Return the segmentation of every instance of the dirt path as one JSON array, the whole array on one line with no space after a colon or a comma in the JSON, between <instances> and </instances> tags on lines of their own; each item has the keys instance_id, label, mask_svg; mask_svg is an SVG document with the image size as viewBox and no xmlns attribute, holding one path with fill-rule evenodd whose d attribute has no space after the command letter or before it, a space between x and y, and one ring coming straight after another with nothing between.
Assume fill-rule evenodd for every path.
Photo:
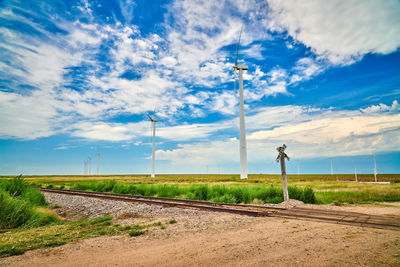
<instances>
[{"instance_id":1,"label":"dirt path","mask_svg":"<svg viewBox=\"0 0 400 267\"><path fill-rule=\"evenodd\" d=\"M306 221L275 218L256 218L218 213L208 213L198 216L187 216L175 217L177 224L167 225L166 229L152 228L148 234L134 238L126 236L112 237L101 237L65 245L57 248L32 251L20 256L16 256L0 260L0 265L23 266L400 266L400 231L382 230ZM361 211L376 214L391 214L400 215L400 204L389 207L360 208L352 207L352 211ZM150 218L165 221L170 218ZM350 208L334 207L340 209Z\"/></svg>"}]
</instances>

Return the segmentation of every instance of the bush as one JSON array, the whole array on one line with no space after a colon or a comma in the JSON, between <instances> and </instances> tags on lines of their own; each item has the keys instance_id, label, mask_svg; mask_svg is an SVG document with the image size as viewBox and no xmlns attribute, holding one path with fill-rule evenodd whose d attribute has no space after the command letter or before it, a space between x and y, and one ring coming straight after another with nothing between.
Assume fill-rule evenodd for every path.
<instances>
[{"instance_id":1,"label":"bush","mask_svg":"<svg viewBox=\"0 0 400 267\"><path fill-rule=\"evenodd\" d=\"M305 203L316 203L316 199L314 191L313 192L312 188L308 187L304 189L302 197L300 200L301 200Z\"/></svg>"}]
</instances>

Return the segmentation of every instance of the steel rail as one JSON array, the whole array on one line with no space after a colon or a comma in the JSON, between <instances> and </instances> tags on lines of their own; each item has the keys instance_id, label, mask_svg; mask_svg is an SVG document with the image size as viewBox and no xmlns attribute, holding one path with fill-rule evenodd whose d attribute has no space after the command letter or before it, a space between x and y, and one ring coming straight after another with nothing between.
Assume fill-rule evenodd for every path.
<instances>
[{"instance_id":1,"label":"steel rail","mask_svg":"<svg viewBox=\"0 0 400 267\"><path fill-rule=\"evenodd\" d=\"M372 215L354 212L305 208L295 207L291 209L268 207L260 205L234 204L230 203L222 203L206 201L191 200L156 197L121 194L75 190L60 189L38 188L44 192L57 193L104 199L132 202L136 202L155 205L184 208L192 208L202 210L231 213L257 217L264 216L279 217L293 219L301 219L342 224L383 229L400 230L400 218L395 217Z\"/></svg>"}]
</instances>

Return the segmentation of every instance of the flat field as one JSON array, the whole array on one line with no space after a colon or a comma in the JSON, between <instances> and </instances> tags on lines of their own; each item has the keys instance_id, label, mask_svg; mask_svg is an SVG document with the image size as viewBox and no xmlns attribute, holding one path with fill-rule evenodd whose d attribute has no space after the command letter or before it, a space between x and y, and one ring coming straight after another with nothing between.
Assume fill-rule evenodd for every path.
<instances>
[{"instance_id":1,"label":"flat field","mask_svg":"<svg viewBox=\"0 0 400 267\"><path fill-rule=\"evenodd\" d=\"M303 189L309 187L313 189L316 195L317 203L324 204L334 203L339 205L344 203L351 204L400 201L400 174L378 174L378 183L373 183L375 177L371 174L358 174L358 182L355 182L355 178L353 174L340 174L336 175L324 174L316 174L306 175L288 175L288 185ZM282 184L280 175L261 174L250 174L248 179L240 179L238 175L232 174L184 174L174 175L170 174L168 175L157 175L156 178L152 178L148 175L71 175L47 176L24 176L25 180L33 184L44 187L51 186L67 188L81 184L88 184L99 183L113 180L125 184L152 184L185 187L192 185L205 184L211 186L218 185L226 187L270 187L281 188ZM0 179L12 178L3 175Z\"/></svg>"}]
</instances>

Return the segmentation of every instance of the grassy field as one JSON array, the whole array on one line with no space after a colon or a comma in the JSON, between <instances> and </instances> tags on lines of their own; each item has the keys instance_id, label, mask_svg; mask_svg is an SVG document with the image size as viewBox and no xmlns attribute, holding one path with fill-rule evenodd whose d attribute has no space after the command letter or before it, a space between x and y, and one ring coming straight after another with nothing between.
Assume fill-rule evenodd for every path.
<instances>
[{"instance_id":1,"label":"grassy field","mask_svg":"<svg viewBox=\"0 0 400 267\"><path fill-rule=\"evenodd\" d=\"M249 178L244 180L239 179L239 175L235 174L181 174L177 175L169 174L164 174L162 175L158 175L154 178L150 178L150 175L69 175L47 175L24 176L25 179L29 181L36 181L56 183L60 183L74 181L101 180L111 180L109 179L136 183L208 183L225 182L258 183L268 183L279 182L281 178L281 175L271 174L249 174ZM335 175L325 174L316 174L292 175L288 174L288 181L354 181L355 179L354 174L339 174ZM400 174L378 174L378 181L391 181L400 180ZM358 174L358 181L363 182L374 182L374 174ZM5 178L13 178L13 176L0 176L0 179Z\"/></svg>"},{"instance_id":2,"label":"grassy field","mask_svg":"<svg viewBox=\"0 0 400 267\"><path fill-rule=\"evenodd\" d=\"M131 236L138 236L147 232L149 228L155 227L166 228L161 222L144 225L126 225L122 226L112 222L112 217L108 215L101 216L91 219L84 219L73 221L62 221L48 205L42 193L31 185L21 177L17 177L10 179L4 179L0 180L0 257L4 257L22 254L26 251L38 248L59 246L77 240L105 235L110 236L128 234ZM172 224L177 221L171 219L167 224Z\"/></svg>"},{"instance_id":3,"label":"grassy field","mask_svg":"<svg viewBox=\"0 0 400 267\"><path fill-rule=\"evenodd\" d=\"M104 235L112 236L128 234L131 236L138 236L147 232L149 228L156 227L165 228L164 224L160 222L142 225L123 225L112 223L112 217L108 215L104 215L91 219L84 219L68 222L60 222L45 226L26 229L25 228L7 229L7 232L0 234L0 257L5 257L22 254L26 251L38 248L56 247L67 243L83 239L91 238ZM168 221L169 224L177 222Z\"/></svg>"},{"instance_id":4,"label":"grassy field","mask_svg":"<svg viewBox=\"0 0 400 267\"><path fill-rule=\"evenodd\" d=\"M288 185L294 187L304 189L308 187L312 188L315 193L317 203L325 204L334 203L368 203L390 201L400 201L400 174L382 174L378 175L378 181L392 182L390 184L368 183L374 181L373 174L359 174L357 179L361 182L355 183L353 174L340 174L336 175L322 174L314 174L312 175L288 175ZM281 175L255 174L249 175L249 179L241 180L238 175L228 174L220 175L188 174L186 175L157 175L156 178L152 178L148 175L115 175L85 176L81 175L73 176L24 176L25 180L38 186L46 187L50 185L57 187L71 188L79 184L96 183L112 180L127 184L150 184L167 185L183 187L205 184L211 186L219 185L226 187L269 187L281 188ZM0 179L6 179L11 177L2 176Z\"/></svg>"}]
</instances>

